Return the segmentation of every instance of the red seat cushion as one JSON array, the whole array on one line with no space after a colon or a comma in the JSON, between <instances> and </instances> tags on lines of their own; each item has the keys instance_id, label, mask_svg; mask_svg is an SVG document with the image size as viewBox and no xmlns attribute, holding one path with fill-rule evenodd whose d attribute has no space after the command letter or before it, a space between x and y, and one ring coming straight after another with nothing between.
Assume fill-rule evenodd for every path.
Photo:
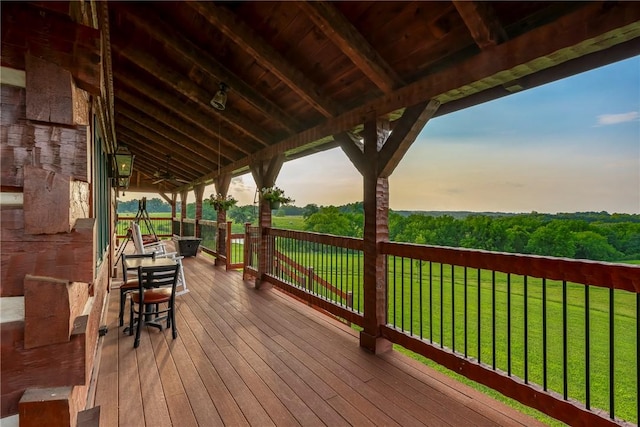
<instances>
[{"instance_id":1,"label":"red seat cushion","mask_svg":"<svg viewBox=\"0 0 640 427\"><path fill-rule=\"evenodd\" d=\"M134 290L138 289L138 281L137 279L135 280L131 280L126 283L123 283L120 287L119 289L122 290Z\"/></svg>"},{"instance_id":2,"label":"red seat cushion","mask_svg":"<svg viewBox=\"0 0 640 427\"><path fill-rule=\"evenodd\" d=\"M171 295L171 288L157 288L159 289L146 290L144 294L144 298L145 304L153 304L165 302L169 302ZM138 292L132 294L132 300L136 303L140 303L140 297Z\"/></svg>"}]
</instances>

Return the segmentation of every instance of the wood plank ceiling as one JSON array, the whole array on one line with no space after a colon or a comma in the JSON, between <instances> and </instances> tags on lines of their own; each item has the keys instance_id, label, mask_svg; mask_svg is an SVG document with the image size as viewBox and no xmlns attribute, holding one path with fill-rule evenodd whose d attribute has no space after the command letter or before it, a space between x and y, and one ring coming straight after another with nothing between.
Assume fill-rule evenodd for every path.
<instances>
[{"instance_id":1,"label":"wood plank ceiling","mask_svg":"<svg viewBox=\"0 0 640 427\"><path fill-rule=\"evenodd\" d=\"M245 172L251 162L282 153L289 159L337 146L332 136L345 131L359 132L365 117L386 115L395 120L405 108L430 99L441 102L437 116L639 54L640 4L632 2L533 2L412 1L274 2L263 1L207 2L112 2L108 2L108 30L113 82L116 139L136 156L130 190L174 192L199 182L208 184L220 173L236 175ZM209 103L222 81L230 87L225 111L218 111ZM152 184L168 167L169 174L177 179Z\"/></svg>"}]
</instances>

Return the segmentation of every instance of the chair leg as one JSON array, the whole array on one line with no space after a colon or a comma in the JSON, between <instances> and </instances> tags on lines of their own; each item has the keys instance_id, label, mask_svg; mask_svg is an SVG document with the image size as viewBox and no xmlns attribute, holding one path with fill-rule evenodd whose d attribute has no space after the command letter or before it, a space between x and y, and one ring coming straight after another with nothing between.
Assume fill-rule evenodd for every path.
<instances>
[{"instance_id":1,"label":"chair leg","mask_svg":"<svg viewBox=\"0 0 640 427\"><path fill-rule=\"evenodd\" d=\"M119 321L119 326L123 326L124 306L125 308L126 293L121 291L120 292L120 302Z\"/></svg>"},{"instance_id":2,"label":"chair leg","mask_svg":"<svg viewBox=\"0 0 640 427\"><path fill-rule=\"evenodd\" d=\"M142 325L144 322L144 316L143 312L145 311L144 308L143 304L139 304L138 321L134 343L134 348L138 347L140 342L140 338Z\"/></svg>"},{"instance_id":3,"label":"chair leg","mask_svg":"<svg viewBox=\"0 0 640 427\"><path fill-rule=\"evenodd\" d=\"M172 304L171 307L169 319L171 320L172 334L173 339L177 339L177 331L175 319L175 305Z\"/></svg>"},{"instance_id":4,"label":"chair leg","mask_svg":"<svg viewBox=\"0 0 640 427\"><path fill-rule=\"evenodd\" d=\"M131 301L130 306L130 313L129 326L128 330L129 336L132 336L133 334L134 316L134 312L133 301Z\"/></svg>"}]
</instances>

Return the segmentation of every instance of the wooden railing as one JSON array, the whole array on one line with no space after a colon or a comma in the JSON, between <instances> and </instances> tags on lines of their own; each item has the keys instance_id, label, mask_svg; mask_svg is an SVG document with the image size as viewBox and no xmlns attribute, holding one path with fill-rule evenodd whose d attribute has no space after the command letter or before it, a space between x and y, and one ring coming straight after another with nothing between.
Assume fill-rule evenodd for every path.
<instances>
[{"instance_id":1,"label":"wooden railing","mask_svg":"<svg viewBox=\"0 0 640 427\"><path fill-rule=\"evenodd\" d=\"M637 423L640 404L640 266L409 244L386 242L378 247L386 257L387 285L387 324L381 328L382 335L390 341L429 358L457 372L569 424L606 425L623 421ZM264 254L272 260L262 278L303 299L355 324L363 325L362 240L341 237L274 229L263 229L269 243ZM250 263L257 267L258 248L253 248ZM256 237L258 229L251 229Z\"/></svg>"},{"instance_id":2,"label":"wooden railing","mask_svg":"<svg viewBox=\"0 0 640 427\"><path fill-rule=\"evenodd\" d=\"M364 243L360 239L289 230L271 229L263 229L268 241L267 256L271 261L265 274L269 281L302 299L325 310L330 313L349 322L359 325L363 325L362 271L363 267L362 248ZM257 261L253 258L252 263L257 266ZM258 234L255 229L254 241ZM258 254L257 247L252 253Z\"/></svg>"},{"instance_id":3,"label":"wooden railing","mask_svg":"<svg viewBox=\"0 0 640 427\"><path fill-rule=\"evenodd\" d=\"M170 238L173 234L173 223L171 217L151 217L149 221L158 238ZM120 240L124 239L127 235L128 230L131 222L136 220L136 216L130 216L118 215L116 226L116 237ZM139 225L141 229L141 234L146 235L153 234L152 231L145 221L139 221Z\"/></svg>"}]
</instances>

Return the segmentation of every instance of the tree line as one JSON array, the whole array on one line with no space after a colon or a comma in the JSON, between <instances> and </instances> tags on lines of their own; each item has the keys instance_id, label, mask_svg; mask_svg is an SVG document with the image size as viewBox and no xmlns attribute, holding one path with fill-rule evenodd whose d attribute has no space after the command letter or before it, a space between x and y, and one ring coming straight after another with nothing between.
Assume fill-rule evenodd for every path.
<instances>
[{"instance_id":1,"label":"tree line","mask_svg":"<svg viewBox=\"0 0 640 427\"><path fill-rule=\"evenodd\" d=\"M436 215L420 213L402 213L389 211L389 237L391 241L479 249L493 251L541 255L604 261L640 260L640 214L609 214L605 212L587 212L548 214L535 212L519 214L492 213L488 214L467 213L456 217L441 212ZM362 237L364 220L361 202L338 207L331 206L318 208L315 212L306 217L305 228L310 231L356 237Z\"/></svg>"},{"instance_id":2,"label":"tree line","mask_svg":"<svg viewBox=\"0 0 640 427\"><path fill-rule=\"evenodd\" d=\"M551 214L534 212L517 214L498 213L446 212L415 212L390 210L389 215L389 237L391 241L479 249L493 251L541 255L604 261L631 260L640 260L640 214L610 214L606 212L584 212ZM362 201L341 206L319 206L311 203L304 207L284 206L273 214L277 216L300 215L304 217L304 230L351 237L363 237L364 214ZM227 213L227 219L239 224L256 223L258 214L257 205L233 206ZM170 206L159 199L149 199L146 209L150 212L171 212ZM138 208L138 201L118 203L118 213L135 212ZM216 220L218 213L207 203L203 203L203 219ZM195 218L195 203L187 205L187 217Z\"/></svg>"}]
</instances>

